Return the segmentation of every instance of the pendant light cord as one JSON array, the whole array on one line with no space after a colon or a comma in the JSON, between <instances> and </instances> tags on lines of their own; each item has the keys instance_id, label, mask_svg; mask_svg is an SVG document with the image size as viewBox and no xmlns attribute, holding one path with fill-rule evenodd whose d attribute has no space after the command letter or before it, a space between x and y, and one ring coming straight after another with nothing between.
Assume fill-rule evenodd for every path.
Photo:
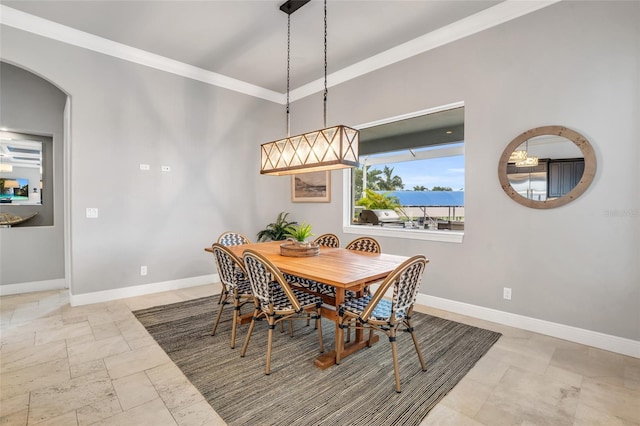
<instances>
[{"instance_id":1,"label":"pendant light cord","mask_svg":"<svg viewBox=\"0 0 640 426\"><path fill-rule=\"evenodd\" d=\"M324 0L324 97L323 106L324 128L328 127L327 126L327 97L328 93L327 84L327 0Z\"/></svg>"},{"instance_id":2,"label":"pendant light cord","mask_svg":"<svg viewBox=\"0 0 640 426\"><path fill-rule=\"evenodd\" d=\"M291 16L289 13L288 16L287 43L287 72L286 95L286 131L287 137L290 137L290 99L289 95L290 89L290 45L291 23Z\"/></svg>"}]
</instances>

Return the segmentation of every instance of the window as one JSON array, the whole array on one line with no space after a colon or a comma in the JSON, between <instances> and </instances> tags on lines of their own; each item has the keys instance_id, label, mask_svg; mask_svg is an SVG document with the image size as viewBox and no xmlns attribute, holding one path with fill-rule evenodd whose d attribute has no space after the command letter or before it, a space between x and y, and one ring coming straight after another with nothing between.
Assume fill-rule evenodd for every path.
<instances>
[{"instance_id":1,"label":"window","mask_svg":"<svg viewBox=\"0 0 640 426\"><path fill-rule=\"evenodd\" d=\"M345 205L344 232L444 241L461 242L464 228L464 107L461 103L367 125L360 126L360 167L345 172Z\"/></svg>"}]
</instances>

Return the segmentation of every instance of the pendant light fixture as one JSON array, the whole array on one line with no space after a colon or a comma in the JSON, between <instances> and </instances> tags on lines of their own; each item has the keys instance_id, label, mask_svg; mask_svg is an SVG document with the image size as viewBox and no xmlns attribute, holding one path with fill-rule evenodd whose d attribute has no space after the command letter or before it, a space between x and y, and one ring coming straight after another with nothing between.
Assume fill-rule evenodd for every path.
<instances>
[{"instance_id":1,"label":"pendant light fixture","mask_svg":"<svg viewBox=\"0 0 640 426\"><path fill-rule=\"evenodd\" d=\"M528 139L525 143L525 151L515 151L512 155L519 153L521 154L519 158L515 161L515 167L532 167L538 165L538 156L528 156Z\"/></svg>"},{"instance_id":2,"label":"pendant light fixture","mask_svg":"<svg viewBox=\"0 0 640 426\"><path fill-rule=\"evenodd\" d=\"M340 169L358 166L358 153L359 131L343 125L332 126L328 128L326 123L327 99L327 1L324 2L324 129L310 132L295 136L290 136L289 97L290 73L290 15L310 0L303 0L299 1L289 0L280 6L280 10L288 14L287 53L287 92L286 107L287 137L282 139L267 143L261 145L261 174L280 175Z\"/></svg>"},{"instance_id":3,"label":"pendant light fixture","mask_svg":"<svg viewBox=\"0 0 640 426\"><path fill-rule=\"evenodd\" d=\"M517 150L511 153L508 162L513 163L517 167L530 167L538 165L538 157L528 155L528 139L525 143L525 150Z\"/></svg>"}]
</instances>

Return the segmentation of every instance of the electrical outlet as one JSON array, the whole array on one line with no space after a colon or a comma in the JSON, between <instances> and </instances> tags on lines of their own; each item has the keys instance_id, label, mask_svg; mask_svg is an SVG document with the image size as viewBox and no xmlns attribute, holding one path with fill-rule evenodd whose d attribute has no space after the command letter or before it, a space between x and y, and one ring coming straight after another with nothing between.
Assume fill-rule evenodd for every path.
<instances>
[{"instance_id":1,"label":"electrical outlet","mask_svg":"<svg viewBox=\"0 0 640 426\"><path fill-rule=\"evenodd\" d=\"M150 165L148 164L140 164L139 166L140 170L145 171L149 171L150 169Z\"/></svg>"},{"instance_id":2,"label":"electrical outlet","mask_svg":"<svg viewBox=\"0 0 640 426\"><path fill-rule=\"evenodd\" d=\"M86 208L86 218L98 218L98 208Z\"/></svg>"},{"instance_id":3,"label":"electrical outlet","mask_svg":"<svg viewBox=\"0 0 640 426\"><path fill-rule=\"evenodd\" d=\"M162 167L161 165L161 171L164 172L169 172L171 171L171 167L167 165L163 165Z\"/></svg>"},{"instance_id":4,"label":"electrical outlet","mask_svg":"<svg viewBox=\"0 0 640 426\"><path fill-rule=\"evenodd\" d=\"M511 300L512 296L512 289L510 288L505 287L504 289L503 287L503 298L506 300Z\"/></svg>"},{"instance_id":5,"label":"electrical outlet","mask_svg":"<svg viewBox=\"0 0 640 426\"><path fill-rule=\"evenodd\" d=\"M147 274L147 267L148 266L144 265L140 267L140 275L142 276L146 276Z\"/></svg>"}]
</instances>

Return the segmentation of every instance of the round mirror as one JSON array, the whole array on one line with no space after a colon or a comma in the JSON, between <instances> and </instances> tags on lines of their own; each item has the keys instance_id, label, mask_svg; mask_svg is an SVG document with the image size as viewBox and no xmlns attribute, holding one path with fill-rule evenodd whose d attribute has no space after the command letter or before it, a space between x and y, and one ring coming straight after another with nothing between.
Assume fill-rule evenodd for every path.
<instances>
[{"instance_id":1,"label":"round mirror","mask_svg":"<svg viewBox=\"0 0 640 426\"><path fill-rule=\"evenodd\" d=\"M515 201L527 207L545 209L562 206L584 193L594 178L596 169L596 158L592 147L586 139L577 132L562 126L545 126L529 130L516 137L506 148L501 156L498 169L500 184L507 195Z\"/></svg>"}]
</instances>

